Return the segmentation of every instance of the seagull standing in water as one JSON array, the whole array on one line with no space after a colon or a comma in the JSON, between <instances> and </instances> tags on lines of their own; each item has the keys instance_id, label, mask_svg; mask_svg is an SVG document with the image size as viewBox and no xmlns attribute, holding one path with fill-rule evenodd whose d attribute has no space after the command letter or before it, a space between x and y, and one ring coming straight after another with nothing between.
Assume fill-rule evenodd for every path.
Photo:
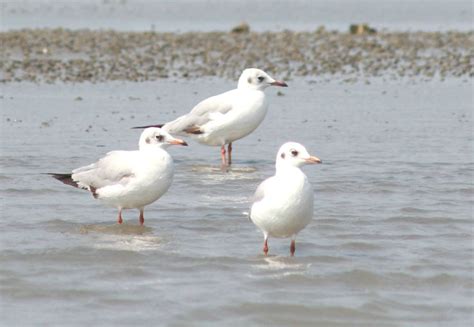
<instances>
[{"instance_id":1,"label":"seagull standing in water","mask_svg":"<svg viewBox=\"0 0 474 327\"><path fill-rule=\"evenodd\" d=\"M314 156L310 156L304 146L298 143L293 142L289 142L282 145L278 152L276 159L276 171L275 175L267 179L260 184L257 189L254 196L254 202L251 208L249 217L252 222L262 230L264 237L264 242L263 251L266 256L268 253L268 237L286 238L291 237L290 253L293 257L296 248L295 243L296 234L303 229L312 219L313 213L313 190L305 174L301 171L300 167L306 164L312 164L321 163L320 159Z\"/></svg>"},{"instance_id":2,"label":"seagull standing in water","mask_svg":"<svg viewBox=\"0 0 474 327\"><path fill-rule=\"evenodd\" d=\"M200 102L187 114L165 124L134 127L135 128L160 127L172 134L191 137L201 144L221 147L221 159L223 167L229 166L232 161L232 143L248 135L258 127L265 117L268 106L264 91L269 86L288 87L285 82L275 80L262 70L254 68L248 68L243 71L239 79L237 88L215 96L210 97ZM226 156L226 144L227 146L227 159Z\"/></svg>"},{"instance_id":3,"label":"seagull standing in water","mask_svg":"<svg viewBox=\"0 0 474 327\"><path fill-rule=\"evenodd\" d=\"M136 208L140 210L139 222L144 225L144 207L159 199L169 188L172 182L174 170L173 159L165 149L170 145L188 145L184 141L173 137L168 133L158 128L147 128L142 132L139 142L139 150L133 151L112 151L95 163L75 169L70 174L61 174L53 173L49 175L66 184L90 191L94 198L101 200L106 205L118 208L118 223L122 225L122 210Z\"/></svg>"}]
</instances>

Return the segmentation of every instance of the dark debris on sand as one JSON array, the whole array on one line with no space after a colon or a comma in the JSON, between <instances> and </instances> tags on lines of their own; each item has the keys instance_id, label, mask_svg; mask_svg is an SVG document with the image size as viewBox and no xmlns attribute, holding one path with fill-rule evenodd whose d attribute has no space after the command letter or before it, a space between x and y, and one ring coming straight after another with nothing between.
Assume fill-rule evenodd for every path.
<instances>
[{"instance_id":1,"label":"dark debris on sand","mask_svg":"<svg viewBox=\"0 0 474 327\"><path fill-rule=\"evenodd\" d=\"M439 77L474 77L474 32L391 32L379 31L375 34L354 35L349 32L328 31L321 27L313 32L284 31L280 32L199 32L179 33L133 32L51 29L28 29L0 33L0 82L28 81L52 83L57 81L70 82L96 82L120 80L135 81L145 81L171 77L193 78L207 76L216 76L235 79L244 67L259 67L287 79L303 76L339 75L357 78L362 77L389 76L394 78L419 76L428 78Z\"/></svg>"}]
</instances>

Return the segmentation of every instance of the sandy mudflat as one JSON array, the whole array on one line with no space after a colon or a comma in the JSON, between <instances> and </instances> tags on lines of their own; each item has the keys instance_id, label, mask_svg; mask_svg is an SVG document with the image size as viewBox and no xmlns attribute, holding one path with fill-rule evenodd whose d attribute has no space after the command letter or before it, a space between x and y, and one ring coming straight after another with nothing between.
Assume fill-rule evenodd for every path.
<instances>
[{"instance_id":1,"label":"sandy mudflat","mask_svg":"<svg viewBox=\"0 0 474 327\"><path fill-rule=\"evenodd\" d=\"M30 29L0 33L1 52L0 77L1 82L25 81L44 82L48 83L57 81L76 82L89 81L96 82L116 80L143 81L172 77L191 77L216 76L234 79L244 67L255 66L263 68L278 76L289 79L299 76L338 75L349 81L360 78L382 76L394 78L415 76L425 78L474 77L473 59L474 55L474 32L394 32L380 31L371 35L353 35L347 32L329 31L321 27L315 31L299 32L292 31L235 33L225 32L198 32L176 33L142 32L123 32L100 30Z\"/></svg>"}]
</instances>

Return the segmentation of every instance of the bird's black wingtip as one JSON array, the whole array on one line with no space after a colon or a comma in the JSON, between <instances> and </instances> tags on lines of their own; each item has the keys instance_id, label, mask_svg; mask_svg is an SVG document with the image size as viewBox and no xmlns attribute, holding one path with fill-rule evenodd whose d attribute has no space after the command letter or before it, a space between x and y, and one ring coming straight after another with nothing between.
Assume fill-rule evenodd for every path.
<instances>
[{"instance_id":1,"label":"bird's black wingtip","mask_svg":"<svg viewBox=\"0 0 474 327\"><path fill-rule=\"evenodd\" d=\"M161 128L165 125L163 124L154 124L156 125L152 125L138 126L133 127L130 129L144 129L152 127L159 128Z\"/></svg>"},{"instance_id":2,"label":"bird's black wingtip","mask_svg":"<svg viewBox=\"0 0 474 327\"><path fill-rule=\"evenodd\" d=\"M51 176L61 182L65 184L70 185L74 187L78 187L78 185L72 178L72 174L58 173L46 173L46 174Z\"/></svg>"}]
</instances>

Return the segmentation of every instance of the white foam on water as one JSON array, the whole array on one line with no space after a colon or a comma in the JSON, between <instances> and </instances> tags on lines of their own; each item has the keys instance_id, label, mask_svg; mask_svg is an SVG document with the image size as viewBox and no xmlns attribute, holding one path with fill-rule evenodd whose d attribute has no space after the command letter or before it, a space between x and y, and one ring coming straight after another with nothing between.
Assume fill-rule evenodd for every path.
<instances>
[{"instance_id":1,"label":"white foam on water","mask_svg":"<svg viewBox=\"0 0 474 327\"><path fill-rule=\"evenodd\" d=\"M96 239L93 245L94 248L103 249L121 250L138 252L149 251L153 251L159 249L163 244L163 240L160 238L152 235L140 236L135 235L135 236L99 235Z\"/></svg>"},{"instance_id":2,"label":"white foam on water","mask_svg":"<svg viewBox=\"0 0 474 327\"><path fill-rule=\"evenodd\" d=\"M311 264L304 264L293 262L291 262L291 258L277 256L275 257L265 257L264 260L265 263L251 266L260 270L269 270L271 271L288 269L299 270L305 270L309 268Z\"/></svg>"}]
</instances>

